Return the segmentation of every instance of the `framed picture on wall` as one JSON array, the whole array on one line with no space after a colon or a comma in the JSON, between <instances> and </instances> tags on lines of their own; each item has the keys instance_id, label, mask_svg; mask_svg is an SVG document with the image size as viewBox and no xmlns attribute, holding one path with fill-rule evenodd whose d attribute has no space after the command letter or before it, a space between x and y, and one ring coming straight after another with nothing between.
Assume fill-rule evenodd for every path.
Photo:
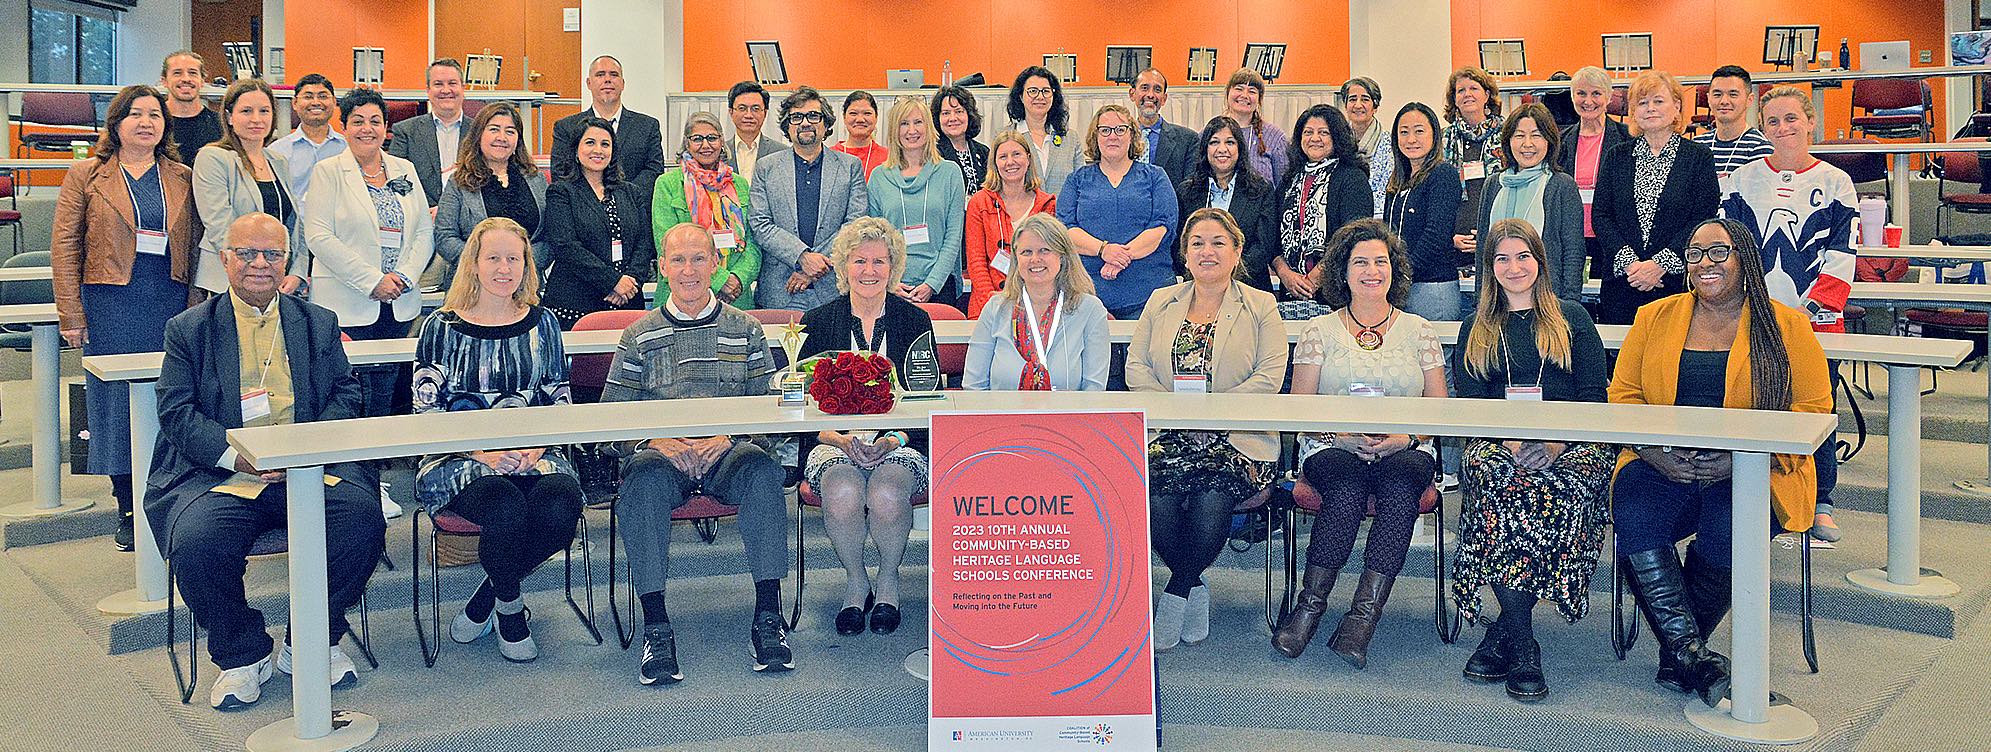
<instances>
[{"instance_id":1,"label":"framed picture on wall","mask_svg":"<svg viewBox=\"0 0 1991 752\"><path fill-rule=\"evenodd\" d=\"M1269 82L1277 79L1283 66L1283 60L1288 45L1281 43L1248 43L1244 55L1242 67L1254 70Z\"/></svg>"},{"instance_id":2,"label":"framed picture on wall","mask_svg":"<svg viewBox=\"0 0 1991 752\"><path fill-rule=\"evenodd\" d=\"M1641 72L1652 69L1652 34L1648 32L1638 33L1604 34L1602 38L1603 67L1608 71L1619 73Z\"/></svg>"},{"instance_id":3,"label":"framed picture on wall","mask_svg":"<svg viewBox=\"0 0 1991 752\"><path fill-rule=\"evenodd\" d=\"M465 88L496 89L500 80L503 56L489 54L488 48L484 54L471 54L466 56Z\"/></svg>"},{"instance_id":4,"label":"framed picture on wall","mask_svg":"<svg viewBox=\"0 0 1991 752\"><path fill-rule=\"evenodd\" d=\"M1151 46L1108 46L1105 58L1105 80L1116 83L1131 84L1140 73L1152 66L1153 51Z\"/></svg>"},{"instance_id":5,"label":"framed picture on wall","mask_svg":"<svg viewBox=\"0 0 1991 752\"><path fill-rule=\"evenodd\" d=\"M764 41L747 41L746 45L756 82L764 86L785 85L789 82L785 67L785 63L778 41L768 40Z\"/></svg>"},{"instance_id":6,"label":"framed picture on wall","mask_svg":"<svg viewBox=\"0 0 1991 752\"><path fill-rule=\"evenodd\" d=\"M1187 81L1191 83L1214 83L1218 62L1218 49L1214 47L1194 47L1189 50Z\"/></svg>"},{"instance_id":7,"label":"framed picture on wall","mask_svg":"<svg viewBox=\"0 0 1991 752\"><path fill-rule=\"evenodd\" d=\"M1526 62L1525 41L1521 39L1483 39L1478 42L1480 62L1480 67L1495 76L1519 76L1526 75L1528 70Z\"/></svg>"},{"instance_id":8,"label":"framed picture on wall","mask_svg":"<svg viewBox=\"0 0 1991 752\"><path fill-rule=\"evenodd\" d=\"M1765 29L1763 63L1777 67L1794 68L1807 64L1816 58L1820 27L1816 25L1767 25Z\"/></svg>"},{"instance_id":9,"label":"framed picture on wall","mask_svg":"<svg viewBox=\"0 0 1991 752\"><path fill-rule=\"evenodd\" d=\"M1061 83L1070 84L1078 83L1078 60L1076 54L1068 53L1057 53L1043 55L1043 66L1057 75Z\"/></svg>"},{"instance_id":10,"label":"framed picture on wall","mask_svg":"<svg viewBox=\"0 0 1991 752\"><path fill-rule=\"evenodd\" d=\"M353 79L355 86L370 86L376 88L380 87L384 80L384 49L353 47Z\"/></svg>"}]
</instances>

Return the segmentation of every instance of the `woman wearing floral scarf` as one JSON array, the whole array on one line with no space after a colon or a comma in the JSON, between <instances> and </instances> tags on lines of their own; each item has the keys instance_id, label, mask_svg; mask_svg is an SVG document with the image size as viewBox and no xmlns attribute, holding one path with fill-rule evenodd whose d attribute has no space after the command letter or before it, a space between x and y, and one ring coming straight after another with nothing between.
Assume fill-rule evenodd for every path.
<instances>
[{"instance_id":1,"label":"woman wearing floral scarf","mask_svg":"<svg viewBox=\"0 0 1991 752\"><path fill-rule=\"evenodd\" d=\"M1348 222L1373 215L1373 198L1368 187L1368 168L1344 116L1333 106L1321 104L1309 108L1296 122L1289 151L1288 169L1277 194L1280 198L1279 228L1281 252L1271 263L1281 300L1311 300L1316 286L1314 268L1333 233Z\"/></svg>"},{"instance_id":2,"label":"woman wearing floral scarf","mask_svg":"<svg viewBox=\"0 0 1991 752\"><path fill-rule=\"evenodd\" d=\"M691 114L685 126L679 167L668 170L658 178L652 196L653 234L661 250L664 235L670 228L685 222L694 223L713 233L722 260L709 285L721 300L730 303L743 297L751 301L749 286L758 276L761 255L747 228L748 176L735 173L726 161L723 130L717 117L704 111ZM668 280L658 277L656 300L668 299Z\"/></svg>"}]
</instances>

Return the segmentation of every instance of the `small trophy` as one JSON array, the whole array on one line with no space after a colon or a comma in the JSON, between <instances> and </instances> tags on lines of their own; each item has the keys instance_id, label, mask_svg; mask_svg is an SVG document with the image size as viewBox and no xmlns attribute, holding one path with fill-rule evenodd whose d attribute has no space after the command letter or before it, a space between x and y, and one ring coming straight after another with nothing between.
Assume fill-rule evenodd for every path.
<instances>
[{"instance_id":1,"label":"small trophy","mask_svg":"<svg viewBox=\"0 0 1991 752\"><path fill-rule=\"evenodd\" d=\"M944 392L939 391L944 384L944 378L940 371L933 335L930 331L920 335L908 348L904 370L905 378L905 390L899 397L908 401L945 399Z\"/></svg>"},{"instance_id":2,"label":"small trophy","mask_svg":"<svg viewBox=\"0 0 1991 752\"><path fill-rule=\"evenodd\" d=\"M808 376L798 370L799 354L802 342L801 334L802 330L799 324L791 322L786 326L780 338L780 344L787 359L787 370L779 376L780 394L779 406L805 406Z\"/></svg>"}]
</instances>

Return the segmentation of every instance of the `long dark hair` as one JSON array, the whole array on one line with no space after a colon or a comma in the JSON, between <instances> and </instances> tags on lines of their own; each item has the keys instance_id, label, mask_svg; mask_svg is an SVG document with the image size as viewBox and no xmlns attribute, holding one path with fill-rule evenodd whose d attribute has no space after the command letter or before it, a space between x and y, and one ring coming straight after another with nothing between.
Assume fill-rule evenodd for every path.
<instances>
[{"instance_id":1,"label":"long dark hair","mask_svg":"<svg viewBox=\"0 0 1991 752\"><path fill-rule=\"evenodd\" d=\"M109 106L104 134L94 154L99 161L108 163L116 159L123 145L119 130L123 120L129 117L134 100L143 97L150 97L157 100L163 120L168 115L166 95L150 85L138 84L125 87L114 97ZM154 148L154 159L160 161L179 161L179 153L170 128L163 121L161 140Z\"/></svg>"},{"instance_id":2,"label":"long dark hair","mask_svg":"<svg viewBox=\"0 0 1991 752\"><path fill-rule=\"evenodd\" d=\"M1712 218L1700 222L1689 236L1710 225L1720 226L1727 235L1735 257L1738 261L1748 323L1750 379L1754 410L1789 411L1793 399L1790 359L1774 305L1768 292L1760 250L1753 234L1747 226L1730 219Z\"/></svg>"},{"instance_id":3,"label":"long dark hair","mask_svg":"<svg viewBox=\"0 0 1991 752\"><path fill-rule=\"evenodd\" d=\"M1392 194L1410 190L1421 184L1428 176L1437 163L1443 161L1442 155L1438 153L1442 138L1442 125L1436 113L1424 103L1412 101L1401 107L1391 123L1392 151L1391 157L1395 166L1386 190ZM1413 171L1408 157L1404 155L1395 137L1396 130L1405 116L1410 114L1420 114L1427 119L1431 131L1432 147L1421 166Z\"/></svg>"},{"instance_id":4,"label":"long dark hair","mask_svg":"<svg viewBox=\"0 0 1991 752\"><path fill-rule=\"evenodd\" d=\"M1209 141L1220 132L1228 132L1238 144L1237 163L1233 170L1233 179L1255 185L1265 185L1266 181L1248 167L1249 154L1244 129L1236 120L1227 115L1218 115L1210 120L1202 130L1198 139L1196 157L1191 178L1200 184L1215 176L1209 164L1207 155Z\"/></svg>"},{"instance_id":5,"label":"long dark hair","mask_svg":"<svg viewBox=\"0 0 1991 752\"><path fill-rule=\"evenodd\" d=\"M1049 81L1052 92L1052 104L1046 119L1046 127L1052 135L1063 136L1067 134L1068 108L1058 76L1043 66L1028 66L1018 74L1009 90L1007 104L1007 113L1012 121L1021 122L1025 119L1025 110L1023 102L1023 90L1029 78L1042 77Z\"/></svg>"},{"instance_id":6,"label":"long dark hair","mask_svg":"<svg viewBox=\"0 0 1991 752\"><path fill-rule=\"evenodd\" d=\"M1301 145L1303 128L1311 119L1322 119L1330 129L1331 150L1330 157L1338 160L1338 165L1352 165L1367 170L1367 163L1361 155L1359 142L1355 139L1345 117L1336 107L1326 104L1315 104L1300 115L1295 122L1288 147L1288 164L1294 166L1281 176L1280 196L1285 196L1288 190L1303 177L1304 170L1298 168L1310 162Z\"/></svg>"},{"instance_id":7,"label":"long dark hair","mask_svg":"<svg viewBox=\"0 0 1991 752\"><path fill-rule=\"evenodd\" d=\"M1487 237L1480 240L1476 254L1477 277L1484 282L1478 290L1473 323L1466 335L1462 360L1465 370L1484 379L1498 364L1505 369L1504 354L1495 354L1504 341L1510 306L1506 291L1495 280L1493 269L1495 256L1502 241L1511 238L1521 239L1537 266L1537 276L1531 292L1534 307L1533 330L1537 352L1543 361L1573 373L1571 332L1555 293L1552 275L1547 273L1547 255L1543 239L1526 220L1510 218L1493 223Z\"/></svg>"},{"instance_id":8,"label":"long dark hair","mask_svg":"<svg viewBox=\"0 0 1991 752\"><path fill-rule=\"evenodd\" d=\"M598 117L588 116L581 121L581 129L569 148L553 155L554 169L558 180L584 180L584 173L579 164L578 157L579 146L587 131L591 129L601 129L611 135L611 157L604 171L603 178L603 186L612 186L621 183L624 178L614 151L614 139L615 129L609 121Z\"/></svg>"}]
</instances>

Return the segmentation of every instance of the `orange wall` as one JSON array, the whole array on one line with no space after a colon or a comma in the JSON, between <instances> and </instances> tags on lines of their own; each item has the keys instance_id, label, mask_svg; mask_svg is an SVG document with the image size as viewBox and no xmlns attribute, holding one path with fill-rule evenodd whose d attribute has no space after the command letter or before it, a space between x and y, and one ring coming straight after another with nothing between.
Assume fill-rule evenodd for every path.
<instances>
[{"instance_id":1,"label":"orange wall","mask_svg":"<svg viewBox=\"0 0 1991 752\"><path fill-rule=\"evenodd\" d=\"M1720 65L1734 63L1753 71L1770 69L1761 60L1765 24L1814 24L1821 27L1820 50L1836 54L1840 38L1848 37L1857 68L1860 42L1910 40L1915 50L1932 50L1935 65L1947 61L1943 0L1663 0L1659 2L1626 2L1614 0L1451 0L1454 64L1477 65L1477 40L1485 38L1525 38L1531 79L1541 80L1556 70L1572 72L1586 65L1601 65L1602 33L1652 32L1655 67L1680 76L1704 76ZM1825 90L1820 109L1826 120L1828 137L1836 137L1848 118L1851 89ZM1938 123L1942 122L1943 79L1930 79Z\"/></svg>"},{"instance_id":2,"label":"orange wall","mask_svg":"<svg viewBox=\"0 0 1991 752\"><path fill-rule=\"evenodd\" d=\"M504 57L498 89L549 91L567 96L586 97L581 83L580 32L562 32L561 7L577 7L580 0L438 0L436 7L436 47L438 56L465 59L466 55L488 53ZM539 78L528 83L527 61Z\"/></svg>"},{"instance_id":3,"label":"orange wall","mask_svg":"<svg viewBox=\"0 0 1991 752\"><path fill-rule=\"evenodd\" d=\"M1189 46L1218 47L1220 78L1239 65L1246 42L1283 42L1290 45L1281 83L1339 82L1346 77L1349 21L1346 4L1313 0L1099 0L1079 4L1057 0L818 0L804 13L787 0L740 0L722 3L686 3L687 53L685 63L686 90L722 90L751 75L745 40L780 40L790 80L823 88L882 88L887 68L924 68L928 83L939 82L943 60L950 60L956 78L980 71L993 83L1007 84L1017 71L1060 49L1079 55L1080 85L1103 85L1104 53L1110 44L1152 45L1157 66L1178 83L1186 72Z\"/></svg>"},{"instance_id":4,"label":"orange wall","mask_svg":"<svg viewBox=\"0 0 1991 752\"><path fill-rule=\"evenodd\" d=\"M352 46L380 47L386 50L385 87L393 89L422 89L428 48L428 0L286 0L285 14L286 80L290 82L307 73L321 73L341 88L351 85Z\"/></svg>"}]
</instances>

